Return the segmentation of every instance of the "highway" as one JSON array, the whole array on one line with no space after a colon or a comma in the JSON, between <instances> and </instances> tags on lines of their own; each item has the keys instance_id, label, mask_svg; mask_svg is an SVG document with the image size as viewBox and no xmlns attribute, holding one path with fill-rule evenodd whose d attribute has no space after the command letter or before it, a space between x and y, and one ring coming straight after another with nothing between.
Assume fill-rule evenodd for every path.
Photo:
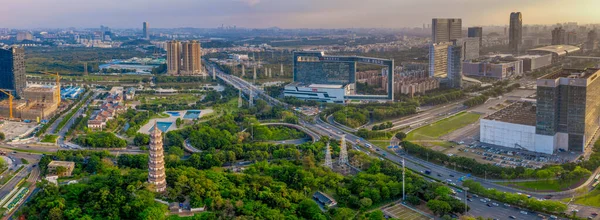
<instances>
[{"instance_id":1,"label":"highway","mask_svg":"<svg viewBox=\"0 0 600 220\"><path fill-rule=\"evenodd\" d=\"M468 202L472 210L467 214L475 216L480 216L488 218L501 218L509 219L508 216L514 216L518 219L541 219L535 212L511 207L504 207L503 203L496 201L492 201L484 203L473 197L473 202ZM449 169L445 167L430 163L406 154L405 161L406 167L417 172L424 170L432 170L431 178L440 181L449 179L455 183L459 183L458 179L466 174ZM357 147L357 143L368 144L376 148L377 146L365 141L360 141L361 138L347 132L323 121L318 116L314 119L315 123L311 123L304 120L299 120L299 124L323 136L328 136L335 139L341 139L342 134L346 136L346 141ZM217 69L217 77L249 94L252 90L254 94L263 98L272 105L281 105L288 108L288 105L266 95L259 89L253 85L237 77L225 74ZM440 108L436 108L433 112L416 116L424 118L415 118L413 117L403 120L410 124L417 123L421 121L428 121L452 112L457 112L462 110L455 104L449 108L444 106ZM383 157L385 150L381 149L378 151L371 151L370 155L388 159L399 164L402 162L402 157L388 153ZM482 184L482 186L488 188L492 187L502 191L511 192L517 192L515 189L494 184L479 178L471 178ZM488 207L486 203L496 203L501 205L497 206ZM535 197L541 198L545 195L535 194ZM527 215L520 213L522 211L527 211ZM362 149L363 153L369 150Z\"/></svg>"}]
</instances>

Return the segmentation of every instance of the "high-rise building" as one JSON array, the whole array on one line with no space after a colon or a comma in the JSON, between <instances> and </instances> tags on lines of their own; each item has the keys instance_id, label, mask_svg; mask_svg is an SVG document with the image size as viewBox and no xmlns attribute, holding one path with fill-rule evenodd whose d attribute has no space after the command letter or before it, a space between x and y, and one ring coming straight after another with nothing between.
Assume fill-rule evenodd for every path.
<instances>
[{"instance_id":1,"label":"high-rise building","mask_svg":"<svg viewBox=\"0 0 600 220\"><path fill-rule=\"evenodd\" d=\"M450 88L458 88L462 86L462 63L464 54L463 45L457 39L452 42L445 42L432 44L430 45L429 70L429 76L443 79ZM475 40L475 45L478 46L476 39Z\"/></svg>"},{"instance_id":2,"label":"high-rise building","mask_svg":"<svg viewBox=\"0 0 600 220\"><path fill-rule=\"evenodd\" d=\"M155 122L153 129L150 134L149 153L148 182L154 186L156 192L164 192L166 189L166 179L164 161L164 154L162 137L162 133L158 127L157 123Z\"/></svg>"},{"instance_id":3,"label":"high-rise building","mask_svg":"<svg viewBox=\"0 0 600 220\"><path fill-rule=\"evenodd\" d=\"M595 30L591 30L590 32L589 30L587 37L588 35L587 40L589 42L593 42L597 41L597 38L598 36Z\"/></svg>"},{"instance_id":4,"label":"high-rise building","mask_svg":"<svg viewBox=\"0 0 600 220\"><path fill-rule=\"evenodd\" d=\"M583 152L585 147L589 145L593 139L600 125L599 122L600 112L598 108L600 104L600 80L597 79L600 74L600 69L564 69L558 72L547 75L537 80L537 102L536 145L543 145L554 146L554 150L560 148L571 151Z\"/></svg>"},{"instance_id":5,"label":"high-rise building","mask_svg":"<svg viewBox=\"0 0 600 220\"><path fill-rule=\"evenodd\" d=\"M26 86L25 59L24 49L17 47L0 48L0 89L8 90L12 92L15 97L21 97Z\"/></svg>"},{"instance_id":6,"label":"high-rise building","mask_svg":"<svg viewBox=\"0 0 600 220\"><path fill-rule=\"evenodd\" d=\"M556 27L556 28L552 30L552 45L561 45L566 44L566 40L565 42L566 36L566 31L560 27Z\"/></svg>"},{"instance_id":7,"label":"high-rise building","mask_svg":"<svg viewBox=\"0 0 600 220\"><path fill-rule=\"evenodd\" d=\"M576 45L578 41L577 40L577 33L575 31L571 31L567 33L566 38L566 43L570 45Z\"/></svg>"},{"instance_id":8,"label":"high-rise building","mask_svg":"<svg viewBox=\"0 0 600 220\"><path fill-rule=\"evenodd\" d=\"M198 41L193 40L188 42L172 41L167 42L166 51L167 49L167 64L168 74L184 74L188 75L193 74L202 74L201 59L201 47Z\"/></svg>"},{"instance_id":9,"label":"high-rise building","mask_svg":"<svg viewBox=\"0 0 600 220\"><path fill-rule=\"evenodd\" d=\"M176 41L171 41L167 42L166 50L167 52L167 64L168 74L179 74L179 73L181 66L181 44L180 42L175 40Z\"/></svg>"},{"instance_id":10,"label":"high-rise building","mask_svg":"<svg viewBox=\"0 0 600 220\"><path fill-rule=\"evenodd\" d=\"M429 77L437 77L442 78L447 77L448 69L448 47L453 44L450 42L443 42L439 43L435 43L430 45L429 50Z\"/></svg>"},{"instance_id":11,"label":"high-rise building","mask_svg":"<svg viewBox=\"0 0 600 220\"><path fill-rule=\"evenodd\" d=\"M479 40L479 46L482 47L482 40L483 32L482 27L469 27L468 30L468 37L471 38L471 37L478 38Z\"/></svg>"},{"instance_id":12,"label":"high-rise building","mask_svg":"<svg viewBox=\"0 0 600 220\"><path fill-rule=\"evenodd\" d=\"M191 41L182 43L182 55L183 61L181 70L181 74L201 74L201 46L199 42L195 40Z\"/></svg>"},{"instance_id":13,"label":"high-rise building","mask_svg":"<svg viewBox=\"0 0 600 220\"><path fill-rule=\"evenodd\" d=\"M150 39L150 35L149 24L148 22L143 22L143 37L146 39Z\"/></svg>"},{"instance_id":14,"label":"high-rise building","mask_svg":"<svg viewBox=\"0 0 600 220\"><path fill-rule=\"evenodd\" d=\"M463 46L454 44L448 47L448 59L447 63L448 67L447 66L448 71L447 84L450 88L462 88L462 62ZM477 42L474 44L478 46Z\"/></svg>"},{"instance_id":15,"label":"high-rise building","mask_svg":"<svg viewBox=\"0 0 600 220\"><path fill-rule=\"evenodd\" d=\"M29 32L18 32L16 37L18 42L25 40L33 40L33 35Z\"/></svg>"},{"instance_id":16,"label":"high-rise building","mask_svg":"<svg viewBox=\"0 0 600 220\"><path fill-rule=\"evenodd\" d=\"M462 19L451 18L447 19L443 18L433 18L432 21L432 37L433 43L447 42L453 40L458 39L462 37Z\"/></svg>"},{"instance_id":17,"label":"high-rise building","mask_svg":"<svg viewBox=\"0 0 600 220\"><path fill-rule=\"evenodd\" d=\"M584 46L585 50L589 51L594 50L598 49L597 48L598 43L597 42L597 34L595 30L592 30L588 32L587 39Z\"/></svg>"},{"instance_id":18,"label":"high-rise building","mask_svg":"<svg viewBox=\"0 0 600 220\"><path fill-rule=\"evenodd\" d=\"M478 38L470 37L466 38L462 38L454 40L453 41L453 42L455 46L459 46L462 48L461 55L461 59L462 61L473 60L479 58L480 49L479 42L480 42Z\"/></svg>"},{"instance_id":19,"label":"high-rise building","mask_svg":"<svg viewBox=\"0 0 600 220\"><path fill-rule=\"evenodd\" d=\"M509 39L509 48L515 52L516 53L518 53L521 47L522 41L522 14L519 12L512 12L510 15Z\"/></svg>"}]
</instances>

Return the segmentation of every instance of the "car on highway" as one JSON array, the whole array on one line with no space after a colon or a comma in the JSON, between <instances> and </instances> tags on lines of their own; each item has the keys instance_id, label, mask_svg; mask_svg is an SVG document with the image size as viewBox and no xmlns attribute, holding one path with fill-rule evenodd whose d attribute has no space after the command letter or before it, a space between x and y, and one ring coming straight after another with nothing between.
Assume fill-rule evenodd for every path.
<instances>
[{"instance_id":1,"label":"car on highway","mask_svg":"<svg viewBox=\"0 0 600 220\"><path fill-rule=\"evenodd\" d=\"M516 219L516 217L514 216L509 216L510 219Z\"/></svg>"},{"instance_id":2,"label":"car on highway","mask_svg":"<svg viewBox=\"0 0 600 220\"><path fill-rule=\"evenodd\" d=\"M511 207L511 205L506 203L504 203L504 206L507 207Z\"/></svg>"},{"instance_id":3,"label":"car on highway","mask_svg":"<svg viewBox=\"0 0 600 220\"><path fill-rule=\"evenodd\" d=\"M529 213L525 211L520 211L521 214L526 215Z\"/></svg>"},{"instance_id":4,"label":"car on highway","mask_svg":"<svg viewBox=\"0 0 600 220\"><path fill-rule=\"evenodd\" d=\"M496 203L492 203L493 206L500 206Z\"/></svg>"},{"instance_id":5,"label":"car on highway","mask_svg":"<svg viewBox=\"0 0 600 220\"><path fill-rule=\"evenodd\" d=\"M438 177L442 177L442 175L438 173L437 175Z\"/></svg>"},{"instance_id":6,"label":"car on highway","mask_svg":"<svg viewBox=\"0 0 600 220\"><path fill-rule=\"evenodd\" d=\"M471 202L474 201L470 198L468 198L467 201Z\"/></svg>"},{"instance_id":7,"label":"car on highway","mask_svg":"<svg viewBox=\"0 0 600 220\"><path fill-rule=\"evenodd\" d=\"M550 215L550 218L553 219L558 219L558 217L554 215Z\"/></svg>"},{"instance_id":8,"label":"car on highway","mask_svg":"<svg viewBox=\"0 0 600 220\"><path fill-rule=\"evenodd\" d=\"M488 203L487 202L486 206L491 207L492 207L492 205Z\"/></svg>"},{"instance_id":9,"label":"car on highway","mask_svg":"<svg viewBox=\"0 0 600 220\"><path fill-rule=\"evenodd\" d=\"M451 177L456 177L452 174L448 175Z\"/></svg>"}]
</instances>

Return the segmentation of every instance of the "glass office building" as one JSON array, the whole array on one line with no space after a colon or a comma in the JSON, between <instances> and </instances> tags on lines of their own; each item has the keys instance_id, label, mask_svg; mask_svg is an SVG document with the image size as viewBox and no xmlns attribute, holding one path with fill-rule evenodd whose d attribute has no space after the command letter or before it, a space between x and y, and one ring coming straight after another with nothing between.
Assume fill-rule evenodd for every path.
<instances>
[{"instance_id":1,"label":"glass office building","mask_svg":"<svg viewBox=\"0 0 600 220\"><path fill-rule=\"evenodd\" d=\"M7 48L0 48L0 89L8 90L12 92L15 97L21 97L26 86L25 63L24 52L24 48L12 47ZM0 97L4 97L3 92Z\"/></svg>"},{"instance_id":2,"label":"glass office building","mask_svg":"<svg viewBox=\"0 0 600 220\"><path fill-rule=\"evenodd\" d=\"M563 70L540 78L537 82L537 106L536 135L553 136L555 145L559 148L571 151L583 152L585 148L592 140L596 132L600 126L600 111L597 109L600 104L600 80L597 79L600 74L600 69L563 69Z\"/></svg>"},{"instance_id":3,"label":"glass office building","mask_svg":"<svg viewBox=\"0 0 600 220\"><path fill-rule=\"evenodd\" d=\"M393 91L393 73L394 61L389 59L385 59L355 56L336 56L326 55L321 51L307 51L303 52L294 52L293 65L293 78L295 87L307 87L312 84L327 85L347 85L356 83L356 71L358 63L370 64L387 67L388 91ZM393 92L389 92L387 96L375 95L358 95L346 96L347 99L389 100L393 100Z\"/></svg>"}]
</instances>

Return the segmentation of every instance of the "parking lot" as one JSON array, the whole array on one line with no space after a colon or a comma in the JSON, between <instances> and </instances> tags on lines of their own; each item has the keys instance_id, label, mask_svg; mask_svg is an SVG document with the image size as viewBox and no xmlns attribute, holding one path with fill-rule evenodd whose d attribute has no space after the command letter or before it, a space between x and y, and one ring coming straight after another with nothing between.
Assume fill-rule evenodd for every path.
<instances>
[{"instance_id":1,"label":"parking lot","mask_svg":"<svg viewBox=\"0 0 600 220\"><path fill-rule=\"evenodd\" d=\"M560 164L574 160L580 155L578 154L564 152L551 155L539 153L511 148L496 146L492 146L480 143L475 143L470 145L458 148L457 149L459 155L475 158L479 161L481 161L499 166L508 167L512 167L521 166L529 168L539 168L548 164Z\"/></svg>"},{"instance_id":2,"label":"parking lot","mask_svg":"<svg viewBox=\"0 0 600 220\"><path fill-rule=\"evenodd\" d=\"M434 218L426 216L403 205L403 204L400 203L393 206L386 208L382 209L385 214L390 216L394 218L406 220L425 220L434 219Z\"/></svg>"}]
</instances>

